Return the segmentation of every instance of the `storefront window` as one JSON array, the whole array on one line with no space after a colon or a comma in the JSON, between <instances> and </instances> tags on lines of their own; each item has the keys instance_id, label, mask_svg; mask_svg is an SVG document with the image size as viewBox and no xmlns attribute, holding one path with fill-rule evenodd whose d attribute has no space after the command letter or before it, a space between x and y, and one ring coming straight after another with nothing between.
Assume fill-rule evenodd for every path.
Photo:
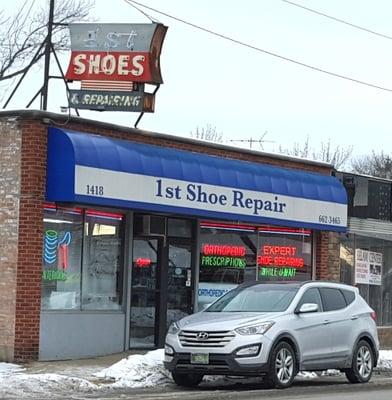
<instances>
[{"instance_id":1,"label":"storefront window","mask_svg":"<svg viewBox=\"0 0 392 400\"><path fill-rule=\"evenodd\" d=\"M120 309L122 302L122 269L121 264L123 219L123 215L75 209L57 208L53 205L46 205L44 213L44 240L42 286L42 308L46 310L87 309L91 310Z\"/></svg>"},{"instance_id":2,"label":"storefront window","mask_svg":"<svg viewBox=\"0 0 392 400\"><path fill-rule=\"evenodd\" d=\"M44 211L44 235L43 258L42 287L42 305L43 309L80 309L81 264L82 234L83 220L82 211L76 209L62 210L47 206Z\"/></svg>"},{"instance_id":3,"label":"storefront window","mask_svg":"<svg viewBox=\"0 0 392 400\"><path fill-rule=\"evenodd\" d=\"M218 225L209 227L207 223L201 230L200 251L200 269L198 295L198 305L200 310L211 303L228 291L244 281L249 281L256 280L256 274L257 233L251 228L242 228L233 229L217 226Z\"/></svg>"},{"instance_id":4,"label":"storefront window","mask_svg":"<svg viewBox=\"0 0 392 400\"><path fill-rule=\"evenodd\" d=\"M229 290L244 282L251 281L273 281L307 280L311 279L312 267L312 248L311 231L300 229L246 226L203 222L201 226L200 255L200 269L198 295L198 305L200 309L211 303Z\"/></svg>"},{"instance_id":5,"label":"storefront window","mask_svg":"<svg viewBox=\"0 0 392 400\"><path fill-rule=\"evenodd\" d=\"M292 280L299 281L311 280L312 266L312 248L311 231L301 229L279 228L259 228L259 242L257 262L258 268L258 279L264 281L288 281Z\"/></svg>"},{"instance_id":6,"label":"storefront window","mask_svg":"<svg viewBox=\"0 0 392 400\"><path fill-rule=\"evenodd\" d=\"M87 309L101 310L108 309L121 309L122 286L121 252L122 246L122 215L109 213L96 213L88 210L85 215L84 232L83 257L82 302L82 308Z\"/></svg>"},{"instance_id":7,"label":"storefront window","mask_svg":"<svg viewBox=\"0 0 392 400\"><path fill-rule=\"evenodd\" d=\"M350 284L357 286L361 295L375 311L377 316L377 325L392 326L392 241L374 237L355 234L341 235L341 281ZM351 264L351 268L347 266Z\"/></svg>"}]
</instances>

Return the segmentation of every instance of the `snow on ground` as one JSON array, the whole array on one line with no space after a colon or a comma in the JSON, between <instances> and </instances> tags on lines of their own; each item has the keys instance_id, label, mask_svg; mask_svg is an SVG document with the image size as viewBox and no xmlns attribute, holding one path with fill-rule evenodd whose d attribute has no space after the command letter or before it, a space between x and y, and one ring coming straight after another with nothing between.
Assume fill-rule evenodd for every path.
<instances>
[{"instance_id":1,"label":"snow on ground","mask_svg":"<svg viewBox=\"0 0 392 400\"><path fill-rule=\"evenodd\" d=\"M117 388L122 387L138 388L141 387L149 387L172 382L169 373L163 368L164 349L159 349L157 350L151 351L144 355L131 355L124 359L101 371L95 375L100 378L115 380L110 386Z\"/></svg>"},{"instance_id":2,"label":"snow on ground","mask_svg":"<svg viewBox=\"0 0 392 400\"><path fill-rule=\"evenodd\" d=\"M73 392L82 393L92 392L99 389L97 385L91 383L84 379L49 373L41 374L16 373L5 377L0 374L0 398L14 399L29 398L56 398L56 396L63 396L67 393L69 394Z\"/></svg>"},{"instance_id":3,"label":"snow on ground","mask_svg":"<svg viewBox=\"0 0 392 400\"><path fill-rule=\"evenodd\" d=\"M382 371L391 370L392 370L392 350L381 350L380 353L377 369Z\"/></svg>"},{"instance_id":4,"label":"snow on ground","mask_svg":"<svg viewBox=\"0 0 392 400\"><path fill-rule=\"evenodd\" d=\"M131 355L110 366L95 373L91 376L86 369L85 377L80 375L81 368L79 364L74 370L69 367L60 373L31 373L28 368L23 368L14 364L0 363L0 398L18 399L23 398L48 398L52 399L73 393L91 393L99 391L132 388L150 387L172 383L170 375L163 367L164 350L151 351L144 355ZM392 371L392 350L381 350L377 369L381 371ZM330 370L322 373L308 372L300 372L299 377L307 379L314 379L321 375L339 375L340 371Z\"/></svg>"}]
</instances>

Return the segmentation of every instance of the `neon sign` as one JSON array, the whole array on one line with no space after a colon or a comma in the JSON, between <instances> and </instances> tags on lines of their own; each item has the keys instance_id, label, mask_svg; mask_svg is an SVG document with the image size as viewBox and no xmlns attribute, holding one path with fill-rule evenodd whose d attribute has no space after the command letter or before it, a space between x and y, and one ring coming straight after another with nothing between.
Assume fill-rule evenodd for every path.
<instances>
[{"instance_id":1,"label":"neon sign","mask_svg":"<svg viewBox=\"0 0 392 400\"><path fill-rule=\"evenodd\" d=\"M204 266L211 267L223 267L243 269L246 267L246 260L242 258L234 257L209 256L202 256L201 259L201 266L206 267Z\"/></svg>"},{"instance_id":2,"label":"neon sign","mask_svg":"<svg viewBox=\"0 0 392 400\"><path fill-rule=\"evenodd\" d=\"M60 241L59 237L59 233L55 230L50 229L45 231L44 240L44 252L43 256L44 260L47 264L55 264L57 260L59 265L64 270L68 268L68 249L72 239L71 232L67 231L64 235Z\"/></svg>"},{"instance_id":3,"label":"neon sign","mask_svg":"<svg viewBox=\"0 0 392 400\"><path fill-rule=\"evenodd\" d=\"M246 259L244 258L246 254L246 248L243 246L223 245L209 244L205 244L202 246L201 267L222 267L242 269L246 268Z\"/></svg>"},{"instance_id":4,"label":"neon sign","mask_svg":"<svg viewBox=\"0 0 392 400\"><path fill-rule=\"evenodd\" d=\"M218 245L210 244L204 244L202 248L202 251L203 255L210 255L229 256L236 257L240 256L245 256L246 252L245 246Z\"/></svg>"},{"instance_id":5,"label":"neon sign","mask_svg":"<svg viewBox=\"0 0 392 400\"><path fill-rule=\"evenodd\" d=\"M65 271L61 270L44 270L42 274L42 279L48 281L63 281L67 280L67 274Z\"/></svg>"},{"instance_id":6,"label":"neon sign","mask_svg":"<svg viewBox=\"0 0 392 400\"><path fill-rule=\"evenodd\" d=\"M260 276L269 277L285 277L290 278L295 276L298 269L294 268L269 268L263 267L259 269L259 274Z\"/></svg>"},{"instance_id":7,"label":"neon sign","mask_svg":"<svg viewBox=\"0 0 392 400\"><path fill-rule=\"evenodd\" d=\"M152 260L148 258L142 258L140 257L136 259L135 264L137 267L141 268L145 268L151 266Z\"/></svg>"},{"instance_id":8,"label":"neon sign","mask_svg":"<svg viewBox=\"0 0 392 400\"><path fill-rule=\"evenodd\" d=\"M261 253L257 258L257 266L273 266L279 268L283 267L298 268L302 268L304 265L304 258L296 256L297 248L293 246L279 246L263 245Z\"/></svg>"}]
</instances>

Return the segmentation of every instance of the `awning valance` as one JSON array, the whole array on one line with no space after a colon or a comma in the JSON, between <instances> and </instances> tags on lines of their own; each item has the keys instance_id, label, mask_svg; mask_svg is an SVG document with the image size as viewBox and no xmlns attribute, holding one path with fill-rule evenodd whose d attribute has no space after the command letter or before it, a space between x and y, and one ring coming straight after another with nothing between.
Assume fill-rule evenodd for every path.
<instances>
[{"instance_id":1,"label":"awning valance","mask_svg":"<svg viewBox=\"0 0 392 400\"><path fill-rule=\"evenodd\" d=\"M339 231L346 231L347 201L346 192L341 182L331 176L208 155L153 145L144 144L55 128L49 128L47 178L47 201L74 202L198 216L206 218L215 218Z\"/></svg>"}]
</instances>

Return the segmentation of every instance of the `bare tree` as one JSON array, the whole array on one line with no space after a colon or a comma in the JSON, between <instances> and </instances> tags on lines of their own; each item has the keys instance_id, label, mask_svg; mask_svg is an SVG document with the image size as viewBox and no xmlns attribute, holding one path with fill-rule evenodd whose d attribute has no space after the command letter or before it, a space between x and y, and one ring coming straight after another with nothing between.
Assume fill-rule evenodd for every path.
<instances>
[{"instance_id":1,"label":"bare tree","mask_svg":"<svg viewBox=\"0 0 392 400\"><path fill-rule=\"evenodd\" d=\"M45 49L42 45L47 35L48 10L42 9L33 9L34 3L26 0L22 6L14 16L8 16L0 15L0 81L4 81L15 77L23 73L30 67L37 64L43 58ZM93 6L93 0L58 0L55 5L54 16L55 25L53 26L52 37L52 42L55 50L59 51L64 50L69 48L69 35L67 25L69 23L86 20L90 11Z\"/></svg>"},{"instance_id":2,"label":"bare tree","mask_svg":"<svg viewBox=\"0 0 392 400\"><path fill-rule=\"evenodd\" d=\"M207 124L206 127L196 127L196 130L190 133L192 138L200 139L208 141L216 142L221 143L223 142L223 133L217 131L216 127L209 124Z\"/></svg>"},{"instance_id":3,"label":"bare tree","mask_svg":"<svg viewBox=\"0 0 392 400\"><path fill-rule=\"evenodd\" d=\"M309 138L308 136L303 144L298 143L294 143L293 148L284 148L281 146L279 146L279 153L289 155L295 156L303 158L309 158L314 160L327 162L334 165L335 169L342 169L349 160L352 154L353 146L345 148L338 145L333 147L330 137L326 142L321 142L319 149L311 148Z\"/></svg>"},{"instance_id":4,"label":"bare tree","mask_svg":"<svg viewBox=\"0 0 392 400\"><path fill-rule=\"evenodd\" d=\"M392 159L391 155L385 154L382 150L380 153L376 153L373 149L371 155L362 156L355 159L351 161L353 172L367 175L389 179L392 179Z\"/></svg>"}]
</instances>

